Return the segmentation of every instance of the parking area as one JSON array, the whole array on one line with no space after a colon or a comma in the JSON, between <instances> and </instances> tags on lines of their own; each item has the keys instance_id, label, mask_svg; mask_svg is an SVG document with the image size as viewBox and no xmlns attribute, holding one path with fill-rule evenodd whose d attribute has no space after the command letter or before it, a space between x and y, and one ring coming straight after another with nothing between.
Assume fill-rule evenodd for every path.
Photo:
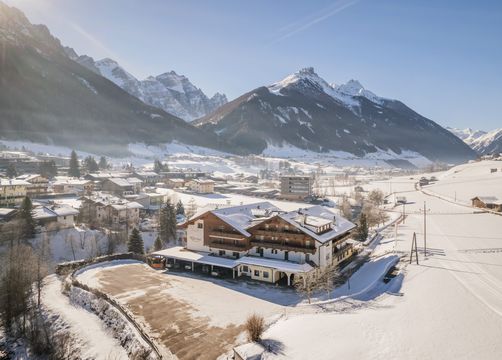
<instances>
[{"instance_id":1,"label":"parking area","mask_svg":"<svg viewBox=\"0 0 502 360\"><path fill-rule=\"evenodd\" d=\"M249 289L252 294L268 293L268 296L251 296L246 293L247 285L242 283L198 278L181 273L172 274L155 270L142 263L126 263L113 266L96 267L82 273L78 277L80 281L108 293L129 309L144 326L148 328L151 335L162 346L181 359L215 359L225 351L230 350L237 341L243 340L244 322L250 313L258 313L269 319L282 314L287 303L295 301L296 297L293 293L279 289L277 291L277 299L270 297L270 289Z\"/></svg>"}]
</instances>

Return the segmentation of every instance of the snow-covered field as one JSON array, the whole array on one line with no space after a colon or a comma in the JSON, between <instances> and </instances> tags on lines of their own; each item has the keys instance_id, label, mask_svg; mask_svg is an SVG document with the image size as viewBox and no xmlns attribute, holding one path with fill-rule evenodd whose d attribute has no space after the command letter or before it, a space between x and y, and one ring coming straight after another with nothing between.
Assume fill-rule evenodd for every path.
<instances>
[{"instance_id":1,"label":"snow-covered field","mask_svg":"<svg viewBox=\"0 0 502 360\"><path fill-rule=\"evenodd\" d=\"M370 301L354 302L352 307L339 303L327 312L319 314L292 315L279 321L266 331L264 338L279 344L280 352L264 354L266 359L330 359L334 357L368 359L499 359L502 352L502 240L502 217L491 214L474 214L472 210L413 190L414 181L407 178L400 178L395 181L396 191L408 191L407 220L399 227L396 250L404 255L410 252L413 232L417 234L420 250L419 265L413 263L406 266L400 292L403 296L384 294ZM425 200L430 211L427 220L427 243L428 253L426 259L423 250L423 215L419 212ZM492 165L485 163L462 166L463 172L471 166L481 174Z\"/></svg>"},{"instance_id":2,"label":"snow-covered field","mask_svg":"<svg viewBox=\"0 0 502 360\"><path fill-rule=\"evenodd\" d=\"M502 202L502 161L482 161L461 165L453 168L438 177L439 181L432 185L424 187L425 189L462 203L470 204L470 199L476 196L495 196ZM492 173L491 169L496 169L497 171Z\"/></svg>"}]
</instances>

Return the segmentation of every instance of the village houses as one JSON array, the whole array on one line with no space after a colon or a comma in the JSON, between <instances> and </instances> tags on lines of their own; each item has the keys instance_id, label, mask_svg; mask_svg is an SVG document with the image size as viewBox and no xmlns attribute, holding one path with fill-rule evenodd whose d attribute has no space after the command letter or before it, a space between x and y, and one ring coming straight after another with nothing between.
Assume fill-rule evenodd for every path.
<instances>
[{"instance_id":1,"label":"village houses","mask_svg":"<svg viewBox=\"0 0 502 360\"><path fill-rule=\"evenodd\" d=\"M13 207L21 204L21 203L27 194L27 189L31 184L24 180L10 179L0 178L0 207Z\"/></svg>"}]
</instances>

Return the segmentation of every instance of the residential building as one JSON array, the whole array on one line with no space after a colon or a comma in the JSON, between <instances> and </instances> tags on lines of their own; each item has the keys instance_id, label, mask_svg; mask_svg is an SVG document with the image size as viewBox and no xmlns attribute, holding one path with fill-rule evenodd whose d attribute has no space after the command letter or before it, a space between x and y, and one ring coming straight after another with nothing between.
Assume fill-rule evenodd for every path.
<instances>
[{"instance_id":1,"label":"residential building","mask_svg":"<svg viewBox=\"0 0 502 360\"><path fill-rule=\"evenodd\" d=\"M196 193L206 194L207 193L213 193L214 191L215 182L213 180L205 179L193 179L188 182L188 188L192 191Z\"/></svg>"},{"instance_id":2,"label":"residential building","mask_svg":"<svg viewBox=\"0 0 502 360\"><path fill-rule=\"evenodd\" d=\"M147 186L153 186L157 183L161 181L163 177L160 175L152 171L134 171L133 176L143 181L144 185Z\"/></svg>"},{"instance_id":3,"label":"residential building","mask_svg":"<svg viewBox=\"0 0 502 360\"><path fill-rule=\"evenodd\" d=\"M13 179L8 179L0 178L0 207L13 207L20 204L27 195L27 187L31 185L28 181Z\"/></svg>"},{"instance_id":4,"label":"residential building","mask_svg":"<svg viewBox=\"0 0 502 360\"><path fill-rule=\"evenodd\" d=\"M48 188L49 184L48 179L38 174L26 174L16 177L17 180L22 180L27 182L31 185L27 185L27 194L30 198L34 198L34 197L46 195L48 192Z\"/></svg>"},{"instance_id":5,"label":"residential building","mask_svg":"<svg viewBox=\"0 0 502 360\"><path fill-rule=\"evenodd\" d=\"M281 176L280 181L280 193L282 198L295 200L304 199L312 195L313 179L311 176L301 176L295 175L291 176Z\"/></svg>"},{"instance_id":6,"label":"residential building","mask_svg":"<svg viewBox=\"0 0 502 360\"><path fill-rule=\"evenodd\" d=\"M203 210L186 222L185 226L187 230L185 249L175 248L167 249L157 253L169 259L180 262L193 270L210 268L211 274L215 270L241 277L273 283L278 282L291 285L295 276L300 276L316 268L337 265L352 255L354 242L349 237L355 225L324 207L314 206L296 211L285 212L267 202L209 210Z\"/></svg>"},{"instance_id":7,"label":"residential building","mask_svg":"<svg viewBox=\"0 0 502 360\"><path fill-rule=\"evenodd\" d=\"M170 178L166 179L166 184L168 188L176 189L179 188L183 187L185 184L185 180L181 178Z\"/></svg>"},{"instance_id":8,"label":"residential building","mask_svg":"<svg viewBox=\"0 0 502 360\"><path fill-rule=\"evenodd\" d=\"M91 195L82 197L82 202L80 210L80 215L83 222L107 227L115 230L124 229L128 230L139 226L140 218L140 209L144 209L142 205L134 201L130 201L108 194L100 192L96 192Z\"/></svg>"},{"instance_id":9,"label":"residential building","mask_svg":"<svg viewBox=\"0 0 502 360\"><path fill-rule=\"evenodd\" d=\"M502 201L498 200L498 198L494 196L478 196L471 199L472 205L472 206L480 208L484 208L499 212L502 212Z\"/></svg>"},{"instance_id":10,"label":"residential building","mask_svg":"<svg viewBox=\"0 0 502 360\"><path fill-rule=\"evenodd\" d=\"M72 193L78 195L90 194L93 190L93 182L89 180L63 177L58 177L56 181L52 185L53 191L56 193L66 193L64 194Z\"/></svg>"},{"instance_id":11,"label":"residential building","mask_svg":"<svg viewBox=\"0 0 502 360\"><path fill-rule=\"evenodd\" d=\"M62 206L52 205L50 206L35 206L33 210L33 218L39 225L47 227L53 224L56 224L60 227L66 228L70 228L74 226L76 218L79 213L79 211L68 206Z\"/></svg>"},{"instance_id":12,"label":"residential building","mask_svg":"<svg viewBox=\"0 0 502 360\"><path fill-rule=\"evenodd\" d=\"M112 194L118 196L123 196L136 194L140 192L141 188L142 180L135 178L108 178L102 183L101 190Z\"/></svg>"}]
</instances>

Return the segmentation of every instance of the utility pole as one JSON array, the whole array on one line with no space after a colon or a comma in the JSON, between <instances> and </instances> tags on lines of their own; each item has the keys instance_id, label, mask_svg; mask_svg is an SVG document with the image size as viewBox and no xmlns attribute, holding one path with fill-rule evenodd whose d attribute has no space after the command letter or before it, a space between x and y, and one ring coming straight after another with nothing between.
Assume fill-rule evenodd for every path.
<instances>
[{"instance_id":1,"label":"utility pole","mask_svg":"<svg viewBox=\"0 0 502 360\"><path fill-rule=\"evenodd\" d=\"M413 236L411 249L410 256L410 265L412 262L413 257L413 253L415 250L416 262L417 266L419 264L418 257L417 241L416 237L416 233L414 232Z\"/></svg>"},{"instance_id":2,"label":"utility pole","mask_svg":"<svg viewBox=\"0 0 502 360\"><path fill-rule=\"evenodd\" d=\"M405 215L406 217L405 209L406 203L407 202L403 203L403 225L405 222Z\"/></svg>"},{"instance_id":3,"label":"utility pole","mask_svg":"<svg viewBox=\"0 0 502 360\"><path fill-rule=\"evenodd\" d=\"M424 218L423 222L424 230L424 257L427 258L427 230L426 215L428 211L430 211L431 210L426 208L426 203L424 200L424 206L423 210L420 211L423 212Z\"/></svg>"},{"instance_id":4,"label":"utility pole","mask_svg":"<svg viewBox=\"0 0 502 360\"><path fill-rule=\"evenodd\" d=\"M398 222L396 222L395 225L395 239L394 252L397 253L397 242L398 226Z\"/></svg>"}]
</instances>

